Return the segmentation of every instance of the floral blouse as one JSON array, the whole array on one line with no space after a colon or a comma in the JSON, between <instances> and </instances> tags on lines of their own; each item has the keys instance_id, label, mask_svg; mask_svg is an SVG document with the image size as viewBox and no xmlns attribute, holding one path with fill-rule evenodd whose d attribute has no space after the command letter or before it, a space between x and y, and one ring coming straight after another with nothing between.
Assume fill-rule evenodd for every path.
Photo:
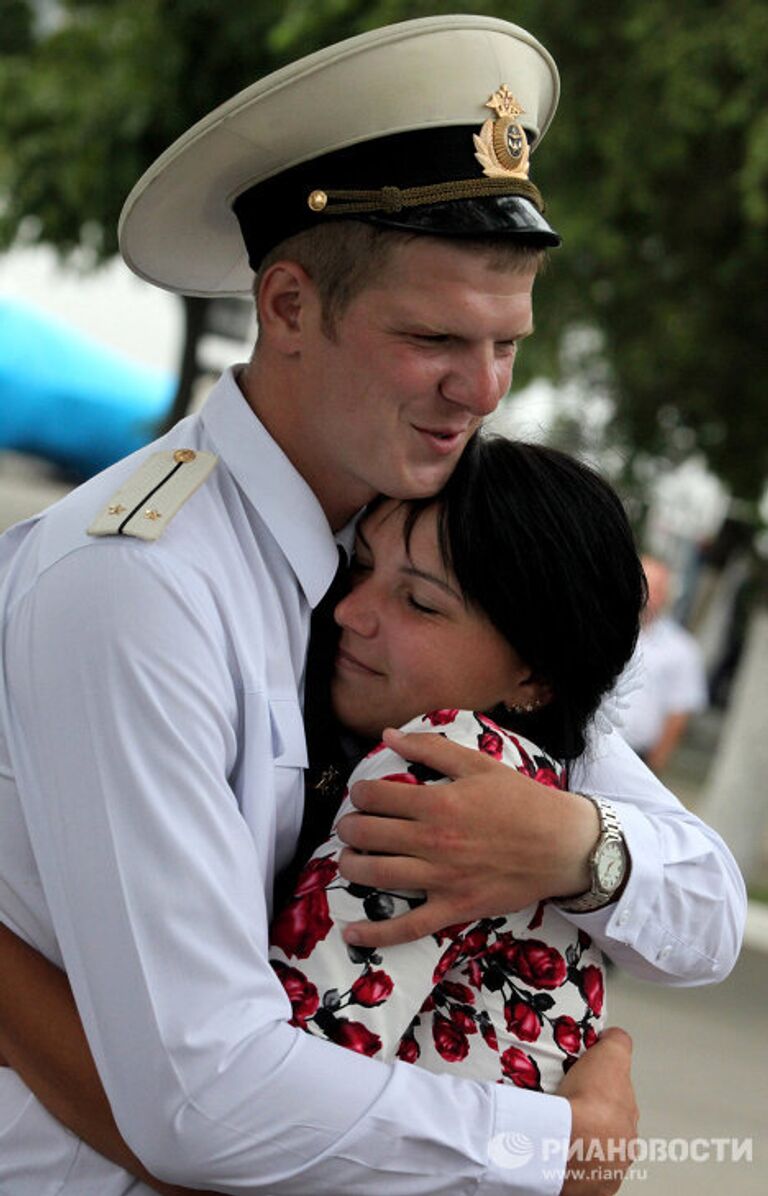
<instances>
[{"instance_id":1,"label":"floral blouse","mask_svg":"<svg viewBox=\"0 0 768 1196\"><path fill-rule=\"evenodd\" d=\"M553 1092L576 1057L597 1040L604 1009L604 973L602 957L585 932L576 928L548 901L502 916L456 925L412 943L377 949L348 947L340 934L348 923L366 917L381 921L413 908L423 900L423 893L384 891L344 881L337 872L342 843L334 831L301 872L294 895L272 923L270 959L293 1005L293 1025L343 1046L383 1060L399 1059L434 1071ZM441 733L459 744L470 746L551 787L566 788L565 768L528 741L502 728L480 713L443 709L410 721L402 730ZM410 764L381 744L356 767L349 782L382 778L422 785L446 780L422 765ZM336 820L353 808L346 793Z\"/></svg>"}]
</instances>

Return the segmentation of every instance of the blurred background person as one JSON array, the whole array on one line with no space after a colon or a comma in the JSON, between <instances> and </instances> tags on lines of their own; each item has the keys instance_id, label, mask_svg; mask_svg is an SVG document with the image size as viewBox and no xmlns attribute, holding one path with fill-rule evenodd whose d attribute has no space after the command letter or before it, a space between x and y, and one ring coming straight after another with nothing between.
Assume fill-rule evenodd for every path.
<instances>
[{"instance_id":1,"label":"blurred background person","mask_svg":"<svg viewBox=\"0 0 768 1196\"><path fill-rule=\"evenodd\" d=\"M702 653L694 637L668 614L671 583L670 569L663 561L645 554L642 561L648 585L648 599L635 652L625 673L627 686L622 715L624 738L657 774L663 770L685 731L691 716L707 707L707 686Z\"/></svg>"}]
</instances>

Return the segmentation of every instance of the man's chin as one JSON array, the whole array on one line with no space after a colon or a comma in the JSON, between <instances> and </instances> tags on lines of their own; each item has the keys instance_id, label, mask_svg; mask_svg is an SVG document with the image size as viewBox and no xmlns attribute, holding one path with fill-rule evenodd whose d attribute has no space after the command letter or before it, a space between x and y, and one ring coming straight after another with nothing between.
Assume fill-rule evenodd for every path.
<instances>
[{"instance_id":1,"label":"man's chin","mask_svg":"<svg viewBox=\"0 0 768 1196\"><path fill-rule=\"evenodd\" d=\"M402 501L429 498L435 496L446 484L458 462L460 454L447 461L441 462L439 466L431 466L415 470L410 470L399 478L392 478L383 492L387 497Z\"/></svg>"}]
</instances>

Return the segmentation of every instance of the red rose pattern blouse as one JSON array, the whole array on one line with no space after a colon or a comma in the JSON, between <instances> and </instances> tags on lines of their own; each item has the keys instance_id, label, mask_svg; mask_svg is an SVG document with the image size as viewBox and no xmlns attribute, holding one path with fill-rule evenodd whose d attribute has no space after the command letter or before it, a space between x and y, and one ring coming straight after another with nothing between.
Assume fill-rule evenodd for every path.
<instances>
[{"instance_id":1,"label":"red rose pattern blouse","mask_svg":"<svg viewBox=\"0 0 768 1196\"><path fill-rule=\"evenodd\" d=\"M271 931L271 962L293 1005L292 1023L308 1032L364 1054L388 1061L396 1058L438 1072L552 1092L580 1053L596 1042L604 1011L604 972L601 954L588 937L546 901L508 915L454 926L415 942L382 949L348 948L340 935L346 924L364 917L378 920L392 917L422 902L423 894L405 891L389 892L346 882L337 874L342 843L333 832L300 874L294 896L276 916ZM440 710L410 721L402 730L439 733L489 755L551 787L566 788L565 769L530 742L469 711ZM381 744L358 765L349 781L384 778L421 785L446 780L423 766L409 763ZM346 794L338 818L353 808Z\"/></svg>"}]
</instances>

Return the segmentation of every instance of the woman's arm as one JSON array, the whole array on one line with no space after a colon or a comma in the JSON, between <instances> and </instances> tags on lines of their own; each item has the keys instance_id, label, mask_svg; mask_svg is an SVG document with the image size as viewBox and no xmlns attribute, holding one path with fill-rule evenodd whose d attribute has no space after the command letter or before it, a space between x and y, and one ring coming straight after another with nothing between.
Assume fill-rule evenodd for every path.
<instances>
[{"instance_id":1,"label":"woman's arm","mask_svg":"<svg viewBox=\"0 0 768 1196\"><path fill-rule=\"evenodd\" d=\"M191 1190L164 1183L150 1175L122 1139L97 1072L65 974L0 923L0 1063L12 1067L51 1114L95 1150L140 1179L162 1196L188 1196Z\"/></svg>"}]
</instances>

